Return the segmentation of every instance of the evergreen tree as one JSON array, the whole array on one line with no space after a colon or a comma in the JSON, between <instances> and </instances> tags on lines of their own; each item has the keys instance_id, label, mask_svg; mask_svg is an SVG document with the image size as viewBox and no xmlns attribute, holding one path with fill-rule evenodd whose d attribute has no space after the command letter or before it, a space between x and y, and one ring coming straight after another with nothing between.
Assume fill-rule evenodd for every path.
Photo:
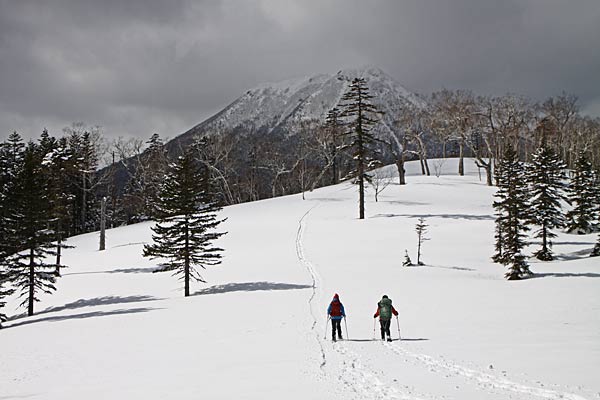
<instances>
[{"instance_id":1,"label":"evergreen tree","mask_svg":"<svg viewBox=\"0 0 600 400\"><path fill-rule=\"evenodd\" d=\"M426 232L427 234L427 229L428 225L425 223L425 219L421 217L416 225L415 229L418 236L418 242L417 261L417 265L424 265L420 258L421 254L421 250L422 244L425 241L429 239L425 237Z\"/></svg>"},{"instance_id":2,"label":"evergreen tree","mask_svg":"<svg viewBox=\"0 0 600 400\"><path fill-rule=\"evenodd\" d=\"M561 200L566 201L565 191L566 187L565 181L566 176L563 171L566 167L555 152L544 143L533 156L529 172L530 194L530 206L531 222L541 228L534 233L534 237L542 239L542 247L533 254L539 259L545 261L553 260L551 239L557 236L552 230L563 226L565 221L561 206Z\"/></svg>"},{"instance_id":3,"label":"evergreen tree","mask_svg":"<svg viewBox=\"0 0 600 400\"><path fill-rule=\"evenodd\" d=\"M406 249L405 250L405 257L403 262L402 265L406 267L413 266L412 260L410 258Z\"/></svg>"},{"instance_id":4,"label":"evergreen tree","mask_svg":"<svg viewBox=\"0 0 600 400\"><path fill-rule=\"evenodd\" d=\"M382 113L369 101L375 96L370 95L365 78L355 78L351 83L348 90L342 97L340 107L341 111L341 116L349 119L348 128L350 129L343 134L347 139L348 145L344 146L344 149L349 148L353 159L355 163L354 168L349 172L348 177L353 178L355 183L359 185L359 219L364 219L365 187L365 182L370 182L371 178L367 171L378 165L375 155L376 151L375 147L376 139L371 132L373 127L377 121L376 117Z\"/></svg>"},{"instance_id":5,"label":"evergreen tree","mask_svg":"<svg viewBox=\"0 0 600 400\"><path fill-rule=\"evenodd\" d=\"M85 130L83 126L77 125L77 129L68 129L69 134L68 139L68 152L70 157L67 164L69 188L69 192L74 194L72 205L70 233L77 234L91 231L96 227L98 218L98 208L94 189L96 188L97 178L96 172L98 163L96 147L94 143L94 137L97 133L92 134L89 130Z\"/></svg>"},{"instance_id":6,"label":"evergreen tree","mask_svg":"<svg viewBox=\"0 0 600 400\"><path fill-rule=\"evenodd\" d=\"M587 234L593 231L593 221L595 216L596 200L596 195L594 185L594 176L591 163L587 159L585 153L581 152L575 164L574 174L568 188L568 197L573 207L567 214L567 232L579 234Z\"/></svg>"},{"instance_id":7,"label":"evergreen tree","mask_svg":"<svg viewBox=\"0 0 600 400\"><path fill-rule=\"evenodd\" d=\"M162 140L155 132L147 142L148 146L137 158L135 163L131 167L130 177L125 187L126 208L130 222L137 222L155 218L160 189L168 164L167 153Z\"/></svg>"},{"instance_id":8,"label":"evergreen tree","mask_svg":"<svg viewBox=\"0 0 600 400\"><path fill-rule=\"evenodd\" d=\"M598 239L594 247L590 256L594 257L596 256L600 256L600 233L598 236Z\"/></svg>"},{"instance_id":9,"label":"evergreen tree","mask_svg":"<svg viewBox=\"0 0 600 400\"><path fill-rule=\"evenodd\" d=\"M66 138L60 138L55 144L47 153L44 160L44 174L48 187L48 198L50 209L51 221L51 227L54 233L54 237L56 245L56 269L55 274L60 277L60 271L62 250L74 247L65 244L66 239L69 235L69 223L72 219L73 205L75 194L69 192L69 171L71 167L69 162L71 155Z\"/></svg>"},{"instance_id":10,"label":"evergreen tree","mask_svg":"<svg viewBox=\"0 0 600 400\"><path fill-rule=\"evenodd\" d=\"M595 214L596 230L600 230L600 169L596 169L594 172L594 181L592 193L594 208Z\"/></svg>"},{"instance_id":11,"label":"evergreen tree","mask_svg":"<svg viewBox=\"0 0 600 400\"><path fill-rule=\"evenodd\" d=\"M21 293L21 297L25 298L22 305L27 305L28 315L33 315L34 309L34 302L38 300L37 296L39 292L50 293L54 290L55 277L54 272L56 264L47 262L48 256L55 256L54 245L54 232L49 228L51 216L47 192L47 183L42 171L42 159L39 148L31 141L24 150L23 166L16 178L16 184L14 188L14 205L7 219L13 239L13 247L11 253L7 258L8 272L10 279Z\"/></svg>"},{"instance_id":12,"label":"evergreen tree","mask_svg":"<svg viewBox=\"0 0 600 400\"><path fill-rule=\"evenodd\" d=\"M5 266L7 258L9 255L15 252L18 244L13 231L14 227L10 226L8 217L12 212L17 203L15 200L15 187L18 173L22 167L23 160L24 144L20 136L15 132L9 136L8 140L0 145L0 239L0 267Z\"/></svg>"},{"instance_id":13,"label":"evergreen tree","mask_svg":"<svg viewBox=\"0 0 600 400\"><path fill-rule=\"evenodd\" d=\"M193 149L188 149L171 168L170 172L164 180L157 209L159 214L156 225L152 229L154 233L153 238L153 243L144 247L144 256L154 258L165 258L169 260L160 264L160 271L174 271L174 274L184 281L184 296L190 296L190 280L206 282L194 267L199 265L203 270L206 266L220 264L222 248L213 247L212 242L224 234L213 230L224 220L217 219L217 214L222 208L214 201L215 197L213 191L208 168L197 163L193 156Z\"/></svg>"},{"instance_id":14,"label":"evergreen tree","mask_svg":"<svg viewBox=\"0 0 600 400\"><path fill-rule=\"evenodd\" d=\"M493 203L497 215L496 224L496 250L501 249L493 257L494 261L510 267L505 276L510 280L521 279L531 273L522 251L526 244L525 239L525 232L529 230L525 222L530 218L528 214L527 191L523 164L519 161L516 152L510 148L504 153L504 158L499 164L497 170L498 190L495 195L498 200Z\"/></svg>"},{"instance_id":15,"label":"evergreen tree","mask_svg":"<svg viewBox=\"0 0 600 400\"><path fill-rule=\"evenodd\" d=\"M2 287L7 283L8 279L8 278L6 274L0 272L0 328L2 328L2 322L5 322L7 320L7 316L3 313L2 312L3 307L4 309L5 303L4 298L13 294L14 290L12 288L8 288Z\"/></svg>"}]
</instances>

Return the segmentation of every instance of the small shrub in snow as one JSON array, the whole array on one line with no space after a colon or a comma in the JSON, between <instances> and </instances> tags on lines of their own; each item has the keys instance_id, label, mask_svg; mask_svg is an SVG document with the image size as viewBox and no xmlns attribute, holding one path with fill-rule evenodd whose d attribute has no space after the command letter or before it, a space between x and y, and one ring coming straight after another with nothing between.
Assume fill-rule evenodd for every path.
<instances>
[{"instance_id":1,"label":"small shrub in snow","mask_svg":"<svg viewBox=\"0 0 600 400\"><path fill-rule=\"evenodd\" d=\"M402 264L405 268L406 267L414 266L414 265L408 254L407 250L405 250L405 256L404 260Z\"/></svg>"}]
</instances>

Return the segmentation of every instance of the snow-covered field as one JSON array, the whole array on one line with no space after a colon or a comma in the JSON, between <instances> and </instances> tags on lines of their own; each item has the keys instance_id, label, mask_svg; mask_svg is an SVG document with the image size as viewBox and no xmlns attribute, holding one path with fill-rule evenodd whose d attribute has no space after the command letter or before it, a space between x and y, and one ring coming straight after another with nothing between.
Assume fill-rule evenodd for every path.
<instances>
[{"instance_id":1,"label":"snow-covered field","mask_svg":"<svg viewBox=\"0 0 600 400\"><path fill-rule=\"evenodd\" d=\"M492 192L479 178L472 161L467 160L467 177L455 176L456 160L447 160L442 177L421 177L415 164L408 164L408 186L389 185L376 204L370 191L364 220L358 220L356 188L346 183L306 193L306 201L297 195L225 208L227 234L219 242L226 250L223 265L202 272L210 284L194 284L194 296L183 298L181 285L168 274L151 274L155 262L141 257L143 242L150 240L150 222L108 231L106 252L97 251L98 234L87 234L69 240L77 248L66 251L65 262L69 265L54 295L42 297L35 316L11 319L0 332L0 399L399 399L600 399L600 259L587 257L596 237L560 234L553 247L560 260L551 263L531 262L535 278L511 283L502 279L506 269L492 263L493 237ZM373 340L376 304L384 293L390 296L399 312L402 340L390 343ZM326 328L326 307L335 292L346 307L349 340L332 343ZM416 262L415 222L422 215L429 225L429 239L422 248L425 267L402 268L405 248ZM19 313L13 300L6 307L9 314ZM391 329L397 338L396 321Z\"/></svg>"}]
</instances>

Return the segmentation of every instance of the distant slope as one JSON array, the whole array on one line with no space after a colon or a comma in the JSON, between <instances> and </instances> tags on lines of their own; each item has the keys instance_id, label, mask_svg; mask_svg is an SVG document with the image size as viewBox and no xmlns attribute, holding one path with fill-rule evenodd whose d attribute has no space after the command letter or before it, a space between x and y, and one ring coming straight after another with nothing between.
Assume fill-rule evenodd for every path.
<instances>
[{"instance_id":1,"label":"distant slope","mask_svg":"<svg viewBox=\"0 0 600 400\"><path fill-rule=\"evenodd\" d=\"M280 129L289 132L292 126L303 120L324 120L328 111L338 104L340 99L347 89L350 80L356 77L362 77L366 79L375 104L385 113L382 122L391 127L399 110L407 103L424 106L424 101L377 67L367 67L341 70L334 74L320 74L274 83L266 83L248 91L224 109L171 141L167 146L172 149L188 145L198 135L217 133L221 131L236 130L247 132L254 130L269 131Z\"/></svg>"}]
</instances>

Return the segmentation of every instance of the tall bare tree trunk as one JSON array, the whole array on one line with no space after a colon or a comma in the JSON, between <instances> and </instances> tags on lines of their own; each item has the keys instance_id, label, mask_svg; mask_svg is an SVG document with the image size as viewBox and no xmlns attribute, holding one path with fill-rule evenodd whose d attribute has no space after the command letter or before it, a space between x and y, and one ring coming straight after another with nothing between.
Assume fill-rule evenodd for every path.
<instances>
[{"instance_id":1,"label":"tall bare tree trunk","mask_svg":"<svg viewBox=\"0 0 600 400\"><path fill-rule=\"evenodd\" d=\"M398 170L399 180L399 184L401 185L405 185L406 183L405 175L404 162L403 157L400 157L402 158L396 160L395 164L396 164Z\"/></svg>"},{"instance_id":2,"label":"tall bare tree trunk","mask_svg":"<svg viewBox=\"0 0 600 400\"><path fill-rule=\"evenodd\" d=\"M185 246L184 269L184 296L187 297L190 295L190 264L189 233L188 220L186 217L185 224Z\"/></svg>"},{"instance_id":3,"label":"tall bare tree trunk","mask_svg":"<svg viewBox=\"0 0 600 400\"><path fill-rule=\"evenodd\" d=\"M85 224L87 215L86 214L87 193L86 184L86 176L85 171L82 171L82 200L81 221L81 232L85 232Z\"/></svg>"},{"instance_id":4,"label":"tall bare tree trunk","mask_svg":"<svg viewBox=\"0 0 600 400\"><path fill-rule=\"evenodd\" d=\"M29 273L28 302L28 315L31 316L34 314L35 282L35 261L34 250L32 247L30 250L29 262L30 260L29 267Z\"/></svg>"},{"instance_id":5,"label":"tall bare tree trunk","mask_svg":"<svg viewBox=\"0 0 600 400\"><path fill-rule=\"evenodd\" d=\"M464 176L464 139L460 138L462 139L459 142L459 158L458 173L460 176Z\"/></svg>"},{"instance_id":6,"label":"tall bare tree trunk","mask_svg":"<svg viewBox=\"0 0 600 400\"><path fill-rule=\"evenodd\" d=\"M101 203L101 209L100 230L100 237L99 250L101 251L105 250L106 246L105 239L106 215L106 197L103 197Z\"/></svg>"},{"instance_id":7,"label":"tall bare tree trunk","mask_svg":"<svg viewBox=\"0 0 600 400\"><path fill-rule=\"evenodd\" d=\"M56 257L56 261L55 274L56 276L60 276L60 264L61 260L62 242L62 238L60 234L57 240Z\"/></svg>"}]
</instances>

